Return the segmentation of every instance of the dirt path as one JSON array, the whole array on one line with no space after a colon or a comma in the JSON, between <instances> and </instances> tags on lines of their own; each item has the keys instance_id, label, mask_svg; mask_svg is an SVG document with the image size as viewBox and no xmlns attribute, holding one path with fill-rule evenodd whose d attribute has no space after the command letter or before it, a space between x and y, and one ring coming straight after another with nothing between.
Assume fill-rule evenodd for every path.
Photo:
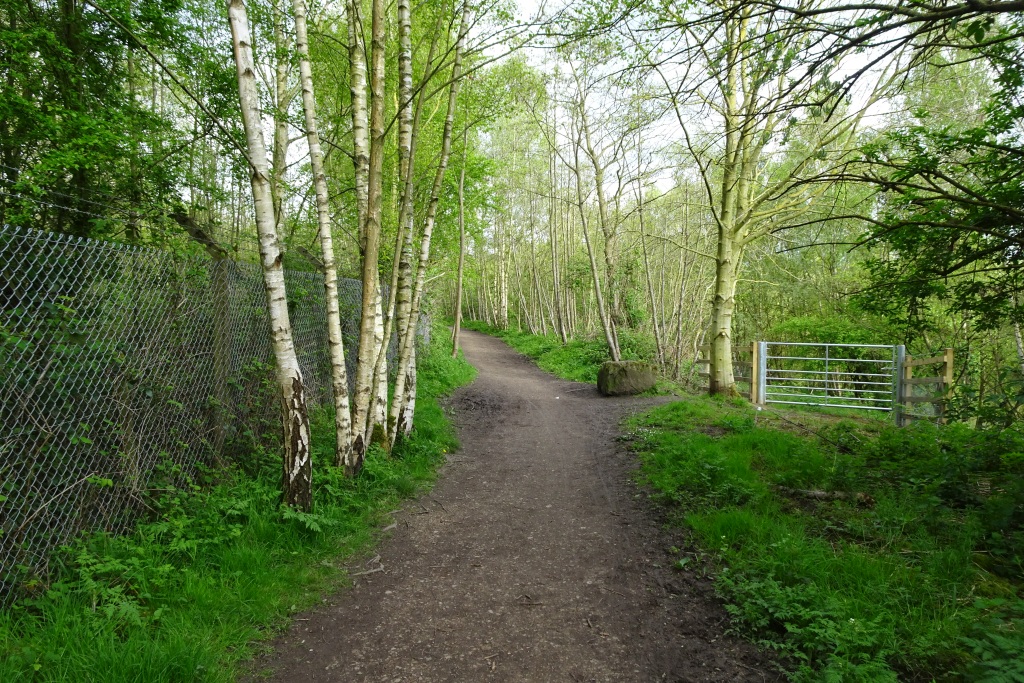
<instances>
[{"instance_id":1,"label":"dirt path","mask_svg":"<svg viewBox=\"0 0 1024 683\"><path fill-rule=\"evenodd\" d=\"M541 683L560 681L760 681L777 679L766 659L746 643L723 635L725 615L706 582L669 568L668 544L629 478L630 458L616 448L617 424L626 412L649 405L651 400L602 398L594 387L555 379L493 337L465 332L465 356L480 371L476 382L459 390L451 401L463 448L446 464L435 490L397 514L397 526L380 548L380 571L357 578L355 587L319 610L300 615L290 632L275 642L276 654L262 664L275 671L275 681L460 682L491 681Z\"/></svg>"}]
</instances>

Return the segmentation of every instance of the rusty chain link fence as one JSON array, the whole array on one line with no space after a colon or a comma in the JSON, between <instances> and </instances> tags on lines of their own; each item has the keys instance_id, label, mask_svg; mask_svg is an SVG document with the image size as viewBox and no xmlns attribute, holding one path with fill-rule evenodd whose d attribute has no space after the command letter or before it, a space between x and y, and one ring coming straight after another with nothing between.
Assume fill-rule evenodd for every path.
<instances>
[{"instance_id":1,"label":"rusty chain link fence","mask_svg":"<svg viewBox=\"0 0 1024 683\"><path fill-rule=\"evenodd\" d=\"M154 478L170 472L193 473L198 465L221 466L260 439L280 439L262 274L258 265L180 256L148 248L78 238L20 228L0 227L0 605L45 569L50 552L86 530L122 531L130 527L145 506L145 492ZM332 402L322 277L317 273L288 271L286 277L294 339L311 406ZM359 280L340 280L339 289L350 382L355 373L361 291Z\"/></svg>"}]
</instances>

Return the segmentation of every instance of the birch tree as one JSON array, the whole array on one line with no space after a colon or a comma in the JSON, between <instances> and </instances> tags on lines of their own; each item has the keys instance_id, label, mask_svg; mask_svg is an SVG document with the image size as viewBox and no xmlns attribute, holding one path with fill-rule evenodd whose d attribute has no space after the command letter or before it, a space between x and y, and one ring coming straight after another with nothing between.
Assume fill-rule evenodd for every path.
<instances>
[{"instance_id":1,"label":"birch tree","mask_svg":"<svg viewBox=\"0 0 1024 683\"><path fill-rule=\"evenodd\" d=\"M352 427L337 285L338 280L331 222L327 181L317 127L311 63L310 64L305 0L293 0L296 46L299 57L300 82L307 142L316 198L317 220L321 247L327 317L328 342L331 365L333 398L335 406L336 464L343 467L352 463Z\"/></svg>"},{"instance_id":2,"label":"birch tree","mask_svg":"<svg viewBox=\"0 0 1024 683\"><path fill-rule=\"evenodd\" d=\"M382 226L383 164L385 143L385 75L386 25L385 6L383 0L371 0L371 39L369 87L369 144L366 171L366 188L367 202L361 237L362 265L362 297L358 359L353 412L354 456L346 471L352 477L361 469L368 444L366 429L374 395L374 386L379 346L377 334L377 308L379 304L379 255ZM353 102L353 118L362 118L366 110L357 111Z\"/></svg>"},{"instance_id":3,"label":"birch tree","mask_svg":"<svg viewBox=\"0 0 1024 683\"><path fill-rule=\"evenodd\" d=\"M296 356L288 310L281 251L276 227L267 157L267 149L263 135L250 32L245 5L242 0L228 0L228 16L239 88L240 106L246 139L262 270L267 301L276 376L281 402L284 446L282 487L284 504L308 511L312 505L310 441L308 416L301 370Z\"/></svg>"},{"instance_id":4,"label":"birch tree","mask_svg":"<svg viewBox=\"0 0 1024 683\"><path fill-rule=\"evenodd\" d=\"M414 394L407 395L408 376L410 371L415 374L415 367L410 365L414 356L414 348L416 336L416 323L418 319L430 253L431 240L435 224L442 186L450 155L456 105L462 76L462 63L469 26L470 8L468 0L463 0L462 8L448 89L447 109L443 125L441 149L425 213L420 241L420 252L414 280L411 284L411 305L406 321L398 321L399 341L398 373L388 423L388 431L392 444L400 431L409 431L413 417L412 411Z\"/></svg>"}]
</instances>

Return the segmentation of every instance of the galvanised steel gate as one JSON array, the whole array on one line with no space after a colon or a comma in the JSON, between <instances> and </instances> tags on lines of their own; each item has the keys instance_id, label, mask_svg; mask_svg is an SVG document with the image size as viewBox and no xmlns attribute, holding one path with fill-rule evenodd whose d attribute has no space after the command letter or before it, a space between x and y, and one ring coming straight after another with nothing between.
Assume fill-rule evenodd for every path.
<instances>
[{"instance_id":1,"label":"galvanised steel gate","mask_svg":"<svg viewBox=\"0 0 1024 683\"><path fill-rule=\"evenodd\" d=\"M754 402L805 405L887 411L892 411L902 395L901 379L906 349L901 345L837 344L762 341L756 343L755 365L757 378Z\"/></svg>"}]
</instances>

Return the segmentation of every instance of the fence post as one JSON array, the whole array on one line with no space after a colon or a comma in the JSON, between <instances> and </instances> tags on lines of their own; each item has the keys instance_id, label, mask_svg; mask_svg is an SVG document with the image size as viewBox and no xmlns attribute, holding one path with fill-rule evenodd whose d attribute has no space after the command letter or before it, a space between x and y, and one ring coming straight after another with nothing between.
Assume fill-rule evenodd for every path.
<instances>
[{"instance_id":1,"label":"fence post","mask_svg":"<svg viewBox=\"0 0 1024 683\"><path fill-rule=\"evenodd\" d=\"M946 410L946 404L952 392L953 382L953 356L954 350L951 348L945 348L943 356L943 373L942 396L941 402L936 403L939 423L945 424L946 420L945 416Z\"/></svg>"},{"instance_id":2,"label":"fence post","mask_svg":"<svg viewBox=\"0 0 1024 683\"><path fill-rule=\"evenodd\" d=\"M758 396L758 404L762 405L766 404L767 370L768 342L766 341L757 342L758 350L758 366L757 370Z\"/></svg>"},{"instance_id":3,"label":"fence post","mask_svg":"<svg viewBox=\"0 0 1024 683\"><path fill-rule=\"evenodd\" d=\"M759 385L758 381L759 377L759 363L758 344L756 341L751 343L751 356L750 379L750 401L753 405L759 403L758 397Z\"/></svg>"},{"instance_id":4,"label":"fence post","mask_svg":"<svg viewBox=\"0 0 1024 683\"><path fill-rule=\"evenodd\" d=\"M904 379L909 378L913 368L906 366L906 362L911 359L906 354L905 344L896 346L896 355L894 371L894 406L893 404L896 425L900 427L904 426L905 422L904 414L905 406L904 400L905 396L905 388ZM907 373L906 378L904 373Z\"/></svg>"}]
</instances>

